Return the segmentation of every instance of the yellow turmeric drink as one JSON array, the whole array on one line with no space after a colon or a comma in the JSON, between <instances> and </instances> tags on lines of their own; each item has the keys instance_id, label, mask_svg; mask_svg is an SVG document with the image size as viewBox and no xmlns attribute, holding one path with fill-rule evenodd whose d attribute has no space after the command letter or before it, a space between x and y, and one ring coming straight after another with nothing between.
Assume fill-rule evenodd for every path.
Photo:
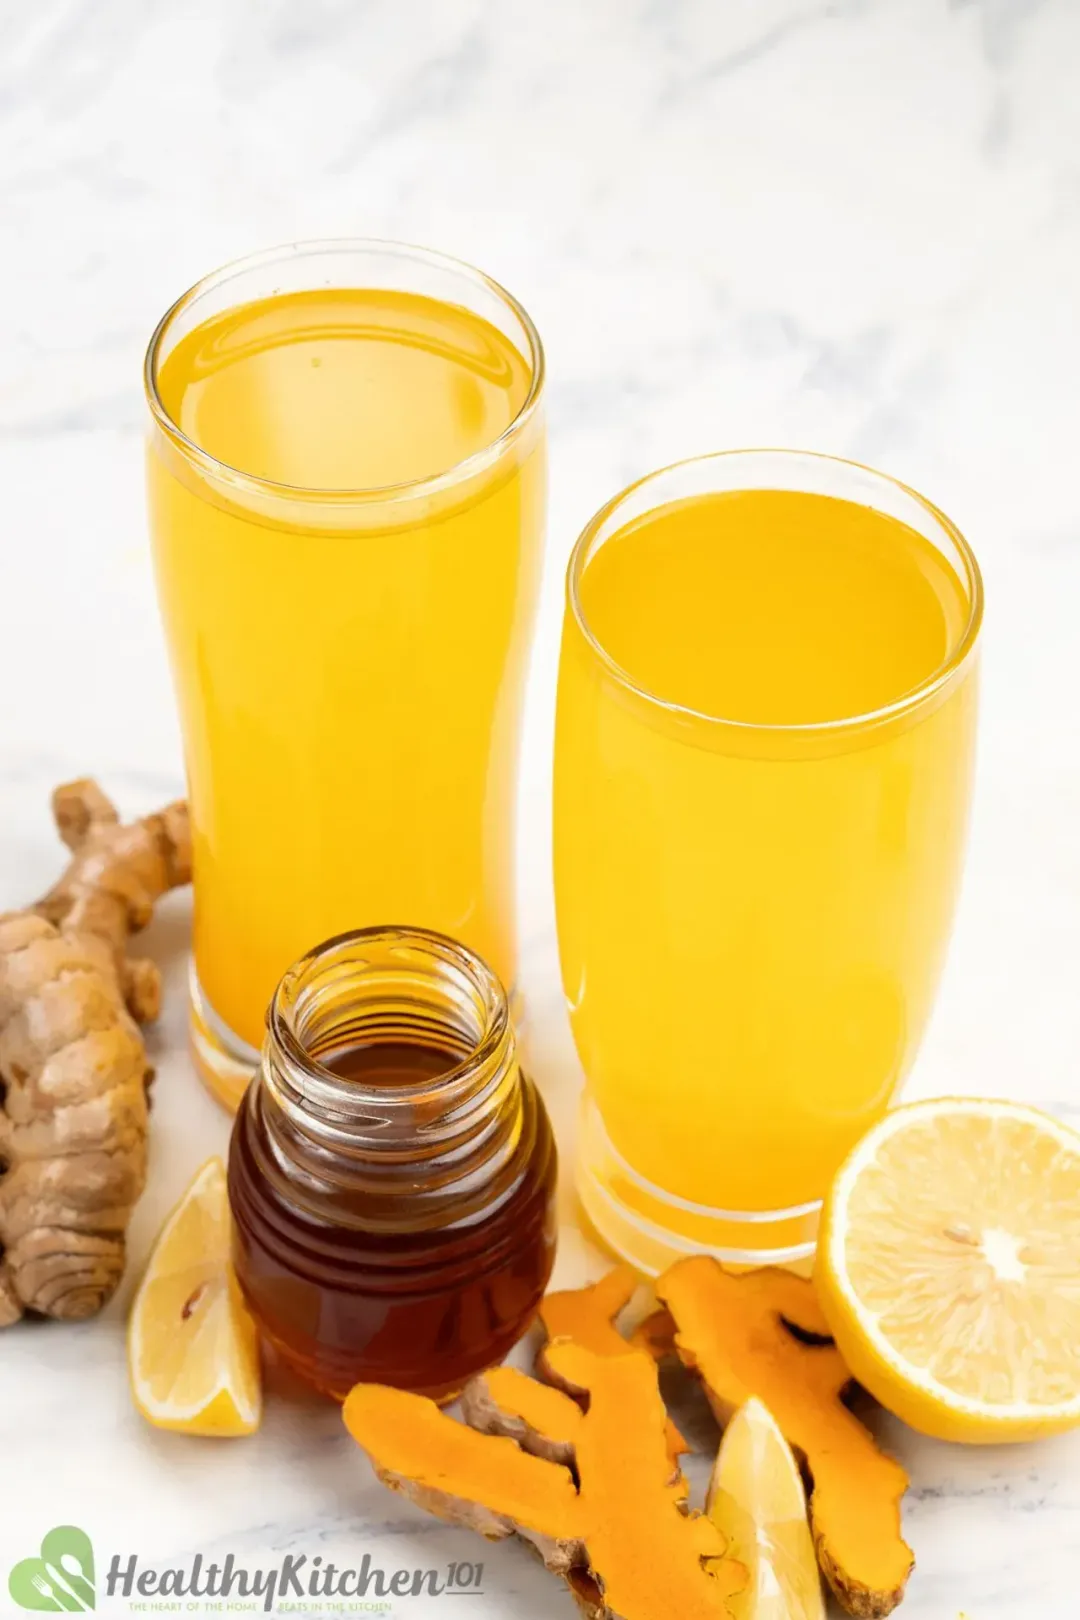
<instances>
[{"instance_id":1,"label":"yellow turmeric drink","mask_svg":"<svg viewBox=\"0 0 1080 1620\"><path fill-rule=\"evenodd\" d=\"M929 1014L949 934L961 867L972 765L975 694L971 659L980 603L977 569L963 541L927 504L883 478L821 458L759 454L712 457L646 480L587 529L572 560L560 679L556 759L555 848L559 933L564 985L586 1081L579 1185L588 1215L611 1244L651 1271L690 1241L730 1258L796 1260L812 1245L815 1207L847 1150L888 1106L910 1066Z\"/></svg>"},{"instance_id":2,"label":"yellow turmeric drink","mask_svg":"<svg viewBox=\"0 0 1080 1620\"><path fill-rule=\"evenodd\" d=\"M163 322L147 365L154 425L149 454L149 497L156 573L182 722L194 830L196 1051L216 1088L237 1101L275 983L290 963L322 940L356 926L398 923L441 929L477 950L508 985L515 981L513 815L519 710L540 565L543 493L539 347L526 316L486 278L434 256L374 246L344 252L335 244L281 261L259 260L201 285ZM295 285L298 265L308 264L308 284Z\"/></svg>"}]
</instances>

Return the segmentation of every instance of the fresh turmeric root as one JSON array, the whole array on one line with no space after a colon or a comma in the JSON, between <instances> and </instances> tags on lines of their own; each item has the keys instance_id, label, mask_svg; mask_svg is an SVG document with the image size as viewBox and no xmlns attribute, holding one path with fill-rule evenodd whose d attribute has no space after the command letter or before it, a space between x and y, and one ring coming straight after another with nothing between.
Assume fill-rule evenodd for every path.
<instances>
[{"instance_id":1,"label":"fresh turmeric root","mask_svg":"<svg viewBox=\"0 0 1080 1620\"><path fill-rule=\"evenodd\" d=\"M527 1453L567 1467L572 1467L584 1417L581 1407L568 1395L510 1366L498 1366L472 1379L463 1392L461 1402L465 1422L477 1432L498 1434L511 1438Z\"/></svg>"},{"instance_id":2,"label":"fresh turmeric root","mask_svg":"<svg viewBox=\"0 0 1080 1620\"><path fill-rule=\"evenodd\" d=\"M548 1292L541 1303L539 1316L547 1339L537 1357L537 1370L550 1382L557 1382L552 1370L547 1364L547 1347L567 1338L599 1355L624 1353L628 1344L615 1325L615 1320L627 1306L639 1286L639 1279L628 1266L618 1266L593 1283L577 1289Z\"/></svg>"},{"instance_id":3,"label":"fresh turmeric root","mask_svg":"<svg viewBox=\"0 0 1080 1620\"><path fill-rule=\"evenodd\" d=\"M812 1479L810 1521L819 1563L840 1604L850 1614L872 1620L888 1615L901 1600L914 1558L900 1534L900 1501L908 1482L905 1470L879 1450L870 1433L844 1405L840 1396L852 1378L838 1350L827 1340L828 1330L810 1282L771 1267L740 1275L730 1274L708 1256L698 1256L675 1263L656 1283L657 1292L675 1320L677 1353L699 1376L721 1424L752 1395L760 1398L774 1415L787 1441L803 1456Z\"/></svg>"},{"instance_id":4,"label":"fresh turmeric root","mask_svg":"<svg viewBox=\"0 0 1080 1620\"><path fill-rule=\"evenodd\" d=\"M649 1334L635 1334L631 1340L624 1339L614 1321L627 1306L640 1285L640 1279L628 1266L619 1266L591 1284L581 1288L548 1293L540 1305L540 1316L546 1339L537 1356L536 1369L539 1376L577 1398L586 1392L573 1388L557 1370L558 1360L553 1363L549 1349L568 1339L598 1355L621 1355L631 1347L643 1350L655 1360L663 1359ZM673 1461L692 1449L673 1422L668 1418L666 1428L670 1456ZM654 1317L645 1319L650 1325Z\"/></svg>"},{"instance_id":5,"label":"fresh turmeric root","mask_svg":"<svg viewBox=\"0 0 1080 1620\"><path fill-rule=\"evenodd\" d=\"M128 937L148 923L155 902L165 891L190 880L190 837L186 806L181 801L126 827L96 783L83 780L64 785L53 796L53 816L72 857L61 879L37 905L0 916L0 1327L14 1322L28 1310L58 1318L84 1318L97 1312L113 1293L123 1273L127 1221L146 1179L147 1087L152 1072L138 1027L160 1011L160 979L154 963L126 957Z\"/></svg>"},{"instance_id":6,"label":"fresh turmeric root","mask_svg":"<svg viewBox=\"0 0 1080 1620\"><path fill-rule=\"evenodd\" d=\"M458 1423L425 1398L380 1386L358 1385L345 1400L344 1421L385 1484L441 1518L470 1527L495 1540L517 1533L537 1546L548 1567L565 1578L579 1606L596 1620L731 1620L727 1598L742 1586L746 1571L724 1556L724 1539L706 1516L686 1512L686 1484L668 1456L665 1413L653 1361L637 1350L606 1356L566 1339L550 1346L546 1354L556 1380L589 1396L584 1412L570 1397L507 1368L484 1375L467 1388L462 1403L466 1419L484 1432Z\"/></svg>"}]
</instances>

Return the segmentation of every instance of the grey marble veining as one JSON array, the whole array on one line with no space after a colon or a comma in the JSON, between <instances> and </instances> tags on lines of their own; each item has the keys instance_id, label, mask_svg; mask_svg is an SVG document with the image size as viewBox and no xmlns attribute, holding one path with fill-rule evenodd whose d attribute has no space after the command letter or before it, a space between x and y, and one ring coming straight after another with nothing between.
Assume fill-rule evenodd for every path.
<instances>
[{"instance_id":1,"label":"grey marble veining","mask_svg":"<svg viewBox=\"0 0 1080 1620\"><path fill-rule=\"evenodd\" d=\"M58 858L46 801L57 779L92 769L133 812L178 790L181 759L147 563L141 480L141 352L157 315L196 276L237 254L298 237L364 234L426 242L480 263L520 294L548 346L553 454L549 554L530 692L520 859L530 1057L568 1146L578 1079L558 990L548 857L551 722L564 562L579 528L601 501L645 469L710 448L761 443L812 447L875 462L934 498L970 536L985 567L989 598L979 788L965 893L939 1007L910 1089L1014 1094L1080 1120L1080 792L1075 700L1080 686L1080 499L1075 450L1080 349L1080 6L1069 0L196 0L0 0L0 485L6 493L0 563L0 906L17 903L50 881ZM398 1503L372 1481L332 1410L275 1392L260 1436L234 1444L186 1440L148 1430L129 1405L122 1347L131 1282L102 1319L79 1329L24 1325L0 1338L0 1430L4 1467L0 1570L31 1551L53 1523L82 1523L100 1549L165 1563L196 1551L267 1559L287 1550L414 1565L483 1557L485 1596L455 1600L463 1619L553 1620L571 1605L520 1548L484 1547ZM914 1620L1012 1620L1072 1614L1080 1568L1080 1438L990 1452L933 1445L882 1417L882 1433L913 1474L906 1521L919 1563L903 1612ZM194 1082L182 1045L187 898L169 900L148 936L168 978L166 1013L156 1033L152 1179L132 1230L133 1272L197 1163L226 1144L227 1122ZM558 1280L577 1281L598 1264L572 1225L567 1199ZM442 1613L441 1599L399 1601L401 1615Z\"/></svg>"}]
</instances>

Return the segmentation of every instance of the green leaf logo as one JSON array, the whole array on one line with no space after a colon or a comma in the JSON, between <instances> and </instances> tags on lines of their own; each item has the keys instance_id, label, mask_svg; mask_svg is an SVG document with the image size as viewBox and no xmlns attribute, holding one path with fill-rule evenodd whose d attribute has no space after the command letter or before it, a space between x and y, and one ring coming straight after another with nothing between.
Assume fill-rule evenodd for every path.
<instances>
[{"instance_id":1,"label":"green leaf logo","mask_svg":"<svg viewBox=\"0 0 1080 1620\"><path fill-rule=\"evenodd\" d=\"M24 1559L12 1569L9 1579L9 1594L22 1609L53 1612L83 1612L95 1609L94 1559L91 1541L84 1531L74 1526L57 1526L44 1537L39 1556Z\"/></svg>"}]
</instances>

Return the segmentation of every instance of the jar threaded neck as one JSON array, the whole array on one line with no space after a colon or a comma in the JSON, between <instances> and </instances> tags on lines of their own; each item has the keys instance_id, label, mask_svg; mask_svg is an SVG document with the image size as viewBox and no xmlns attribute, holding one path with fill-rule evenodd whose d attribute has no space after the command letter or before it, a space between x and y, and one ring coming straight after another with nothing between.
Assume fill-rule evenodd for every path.
<instances>
[{"instance_id":1,"label":"jar threaded neck","mask_svg":"<svg viewBox=\"0 0 1080 1620\"><path fill-rule=\"evenodd\" d=\"M272 999L264 1052L264 1075L275 1100L296 1127L311 1137L378 1151L442 1152L473 1139L500 1112L519 1080L515 1045L505 993L497 977L473 951L448 937L427 930L385 927L343 933L317 947L286 972ZM447 1069L402 1085L371 1085L335 1070L331 1060L344 1050L394 1044L432 1049L447 1055Z\"/></svg>"}]
</instances>

